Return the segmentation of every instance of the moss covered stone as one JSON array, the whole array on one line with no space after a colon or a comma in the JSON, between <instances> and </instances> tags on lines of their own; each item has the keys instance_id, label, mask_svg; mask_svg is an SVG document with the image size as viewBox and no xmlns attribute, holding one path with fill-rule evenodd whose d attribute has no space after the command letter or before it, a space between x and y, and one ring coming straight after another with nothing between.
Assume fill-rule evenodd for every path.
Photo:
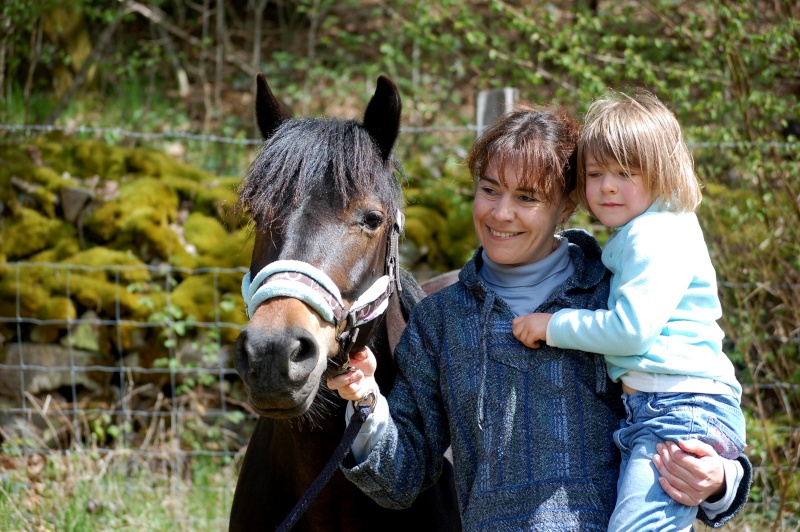
<instances>
[{"instance_id":1,"label":"moss covered stone","mask_svg":"<svg viewBox=\"0 0 800 532\"><path fill-rule=\"evenodd\" d=\"M67 264L81 265L96 269L96 272L88 271L82 271L83 275L114 282L118 271L121 284L127 284L150 281L152 275L144 263L130 251L119 251L99 246L73 254L60 262ZM120 266L123 268L110 268L115 266Z\"/></svg>"},{"instance_id":2,"label":"moss covered stone","mask_svg":"<svg viewBox=\"0 0 800 532\"><path fill-rule=\"evenodd\" d=\"M110 145L93 140L75 140L74 145L74 158L76 166L81 169L82 178L97 175L106 180L118 180L127 173L127 149Z\"/></svg>"},{"instance_id":3,"label":"moss covered stone","mask_svg":"<svg viewBox=\"0 0 800 532\"><path fill-rule=\"evenodd\" d=\"M155 177L183 177L197 182L211 181L212 177L211 175L201 170L180 162L163 152L150 148L141 147L132 149L128 152L126 160L128 171L132 173Z\"/></svg>"},{"instance_id":4,"label":"moss covered stone","mask_svg":"<svg viewBox=\"0 0 800 532\"><path fill-rule=\"evenodd\" d=\"M17 216L6 218L1 230L2 236L3 251L8 260L21 260L55 243L64 230L64 223L59 220L49 218L32 209L22 208Z\"/></svg>"},{"instance_id":5,"label":"moss covered stone","mask_svg":"<svg viewBox=\"0 0 800 532\"><path fill-rule=\"evenodd\" d=\"M238 196L236 190L241 178L229 177L231 178L222 178L215 180L213 187L204 189L198 192L195 199L196 205L199 211L215 215L229 230L234 230L246 226L250 220L237 206Z\"/></svg>"},{"instance_id":6,"label":"moss covered stone","mask_svg":"<svg viewBox=\"0 0 800 532\"><path fill-rule=\"evenodd\" d=\"M53 276L53 269L49 267L21 265L0 265L0 316L14 317L39 318L43 315L43 309L51 296L49 288L45 285L45 281Z\"/></svg>"}]
</instances>

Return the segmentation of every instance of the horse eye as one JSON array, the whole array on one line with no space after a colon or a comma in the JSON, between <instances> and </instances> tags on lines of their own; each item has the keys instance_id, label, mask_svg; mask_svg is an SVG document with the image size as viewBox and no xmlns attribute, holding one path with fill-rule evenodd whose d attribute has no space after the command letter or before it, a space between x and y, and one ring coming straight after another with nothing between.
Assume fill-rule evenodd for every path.
<instances>
[{"instance_id":1,"label":"horse eye","mask_svg":"<svg viewBox=\"0 0 800 532\"><path fill-rule=\"evenodd\" d=\"M371 211L366 213L363 219L363 224L373 230L378 229L382 224L384 220L383 214L377 211Z\"/></svg>"}]
</instances>

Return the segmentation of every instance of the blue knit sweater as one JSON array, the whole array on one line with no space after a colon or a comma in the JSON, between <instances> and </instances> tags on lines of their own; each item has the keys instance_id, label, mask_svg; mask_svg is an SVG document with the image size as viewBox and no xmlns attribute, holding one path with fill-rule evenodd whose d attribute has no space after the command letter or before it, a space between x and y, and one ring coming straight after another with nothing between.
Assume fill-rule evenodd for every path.
<instances>
[{"instance_id":1,"label":"blue knit sweater","mask_svg":"<svg viewBox=\"0 0 800 532\"><path fill-rule=\"evenodd\" d=\"M388 399L391 417L383 435L363 463L343 466L345 475L382 506L404 508L439 476L446 448L452 447L457 492L465 530L606 530L615 503L619 456L611 437L622 416L619 389L607 379L604 360L598 355L547 347L531 351L513 337L510 325L514 316L510 308L476 277L481 262L480 249L461 271L459 282L419 302L396 349L398 377ZM543 302L537 311L551 313L563 308L606 308L609 274L600 260L601 251L596 241L584 231L572 230L565 232L575 273ZM747 466L743 497L750 480L750 470ZM727 514L718 518L719 524L731 517Z\"/></svg>"}]
</instances>

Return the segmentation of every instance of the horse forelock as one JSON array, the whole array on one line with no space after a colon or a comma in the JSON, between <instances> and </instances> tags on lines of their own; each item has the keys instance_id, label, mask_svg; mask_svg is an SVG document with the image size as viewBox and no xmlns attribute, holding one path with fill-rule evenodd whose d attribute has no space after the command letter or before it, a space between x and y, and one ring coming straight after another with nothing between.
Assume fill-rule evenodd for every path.
<instances>
[{"instance_id":1,"label":"horse forelock","mask_svg":"<svg viewBox=\"0 0 800 532\"><path fill-rule=\"evenodd\" d=\"M301 118L285 121L265 143L250 167L239 189L240 205L258 221L270 225L277 220L286 220L289 214L306 198L318 191L324 191L330 203L346 209L351 201L368 193L379 198L389 213L393 213L399 206L402 195L395 171L402 172L394 157L384 162L375 141L357 121L332 118Z\"/></svg>"}]
</instances>

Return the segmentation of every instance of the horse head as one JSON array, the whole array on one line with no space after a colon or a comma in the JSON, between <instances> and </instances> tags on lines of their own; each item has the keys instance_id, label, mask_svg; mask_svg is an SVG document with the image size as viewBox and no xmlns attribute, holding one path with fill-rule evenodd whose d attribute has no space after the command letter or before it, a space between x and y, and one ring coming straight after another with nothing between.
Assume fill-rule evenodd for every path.
<instances>
[{"instance_id":1,"label":"horse head","mask_svg":"<svg viewBox=\"0 0 800 532\"><path fill-rule=\"evenodd\" d=\"M254 248L250 269L243 282L243 292L250 320L235 344L235 366L245 385L250 404L260 416L277 419L320 418L326 399L333 401L333 394L320 384L325 375L346 367L348 350L364 345L377 325L391 293L400 288L396 238L402 227L402 193L395 172L400 168L391 153L399 131L401 105L398 90L392 81L381 75L361 123L357 120L293 118L274 96L263 74L257 76L256 120L265 142L251 165L240 188L240 203L254 221Z\"/></svg>"}]
</instances>

